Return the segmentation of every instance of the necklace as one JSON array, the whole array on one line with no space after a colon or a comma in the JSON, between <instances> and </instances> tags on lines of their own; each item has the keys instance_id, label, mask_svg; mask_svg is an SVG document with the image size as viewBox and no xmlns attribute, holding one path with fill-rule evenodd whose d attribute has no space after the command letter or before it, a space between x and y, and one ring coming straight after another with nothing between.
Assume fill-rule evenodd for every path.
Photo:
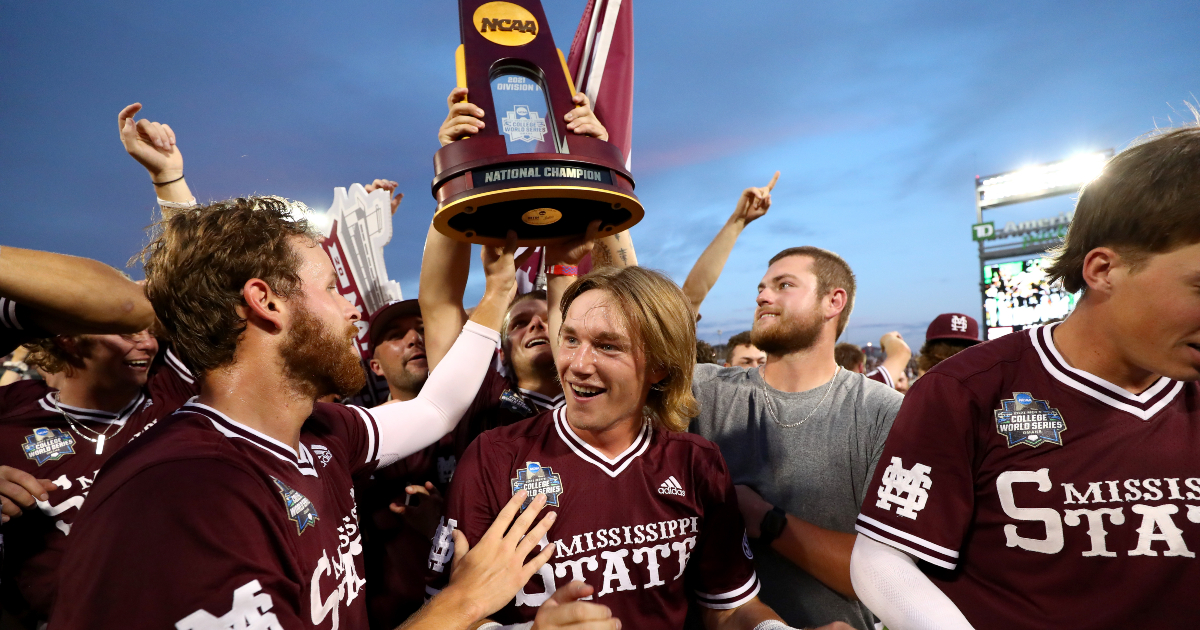
<instances>
[{"instance_id":1,"label":"necklace","mask_svg":"<svg viewBox=\"0 0 1200 630\"><path fill-rule=\"evenodd\" d=\"M102 432L96 431L85 426L82 420L74 417L60 407L59 392L53 392L51 396L51 400L56 410L66 418L69 424L79 436L86 440L96 444L96 455L102 454L105 442L108 436L108 431L111 430L111 426L107 428ZM114 437L124 428L124 423L120 423L112 434ZM89 437L84 431L94 434L96 438Z\"/></svg>"},{"instance_id":2,"label":"necklace","mask_svg":"<svg viewBox=\"0 0 1200 630\"><path fill-rule=\"evenodd\" d=\"M831 390L836 379L842 369L843 368L839 365L829 383L824 394L812 411L804 418L800 421L792 424L785 424L779 421L775 411L775 401L764 388L768 403L766 407L770 414L773 421L779 426L783 428L794 428L804 424L821 406Z\"/></svg>"}]
</instances>

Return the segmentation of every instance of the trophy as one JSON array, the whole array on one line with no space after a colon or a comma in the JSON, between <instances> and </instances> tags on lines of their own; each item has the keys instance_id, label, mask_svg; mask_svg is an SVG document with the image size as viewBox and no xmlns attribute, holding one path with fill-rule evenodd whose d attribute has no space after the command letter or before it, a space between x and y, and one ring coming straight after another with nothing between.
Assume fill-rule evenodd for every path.
<instances>
[{"instance_id":1,"label":"trophy","mask_svg":"<svg viewBox=\"0 0 1200 630\"><path fill-rule=\"evenodd\" d=\"M575 106L571 99L576 92L563 55L555 46L539 0L488 1L459 0L462 43L456 51L457 85L469 89L468 100L484 110L485 127L473 136L449 144L435 153L432 191L438 205L433 221L437 230L458 241L502 245L509 230L515 231L521 245L544 245L582 234L593 220L600 220L599 236L619 233L640 221L645 211L633 192L634 183L620 150L611 143L569 132L562 117Z\"/></svg>"}]
</instances>

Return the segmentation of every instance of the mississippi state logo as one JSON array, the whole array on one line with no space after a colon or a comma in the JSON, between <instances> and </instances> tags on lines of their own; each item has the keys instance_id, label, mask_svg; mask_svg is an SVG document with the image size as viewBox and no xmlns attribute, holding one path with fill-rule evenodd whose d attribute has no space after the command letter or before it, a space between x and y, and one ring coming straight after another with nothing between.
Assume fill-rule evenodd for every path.
<instances>
[{"instance_id":1,"label":"mississippi state logo","mask_svg":"<svg viewBox=\"0 0 1200 630\"><path fill-rule=\"evenodd\" d=\"M531 111L527 105L517 105L511 110L507 111L502 122L502 130L509 138L509 142L542 142L548 130L545 120L535 111Z\"/></svg>"},{"instance_id":2,"label":"mississippi state logo","mask_svg":"<svg viewBox=\"0 0 1200 630\"><path fill-rule=\"evenodd\" d=\"M314 525L319 518L315 507L309 499L297 491L291 488L278 479L272 476L271 478L278 488L280 493L283 498L289 519L295 522L297 526L298 534L302 534L305 529Z\"/></svg>"},{"instance_id":3,"label":"mississippi state logo","mask_svg":"<svg viewBox=\"0 0 1200 630\"><path fill-rule=\"evenodd\" d=\"M22 447L27 459L34 460L38 466L48 461L56 461L67 455L74 454L73 447L76 441L72 435L57 428L53 429L42 427L34 430L33 434L26 436L25 441Z\"/></svg>"},{"instance_id":4,"label":"mississippi state logo","mask_svg":"<svg viewBox=\"0 0 1200 630\"><path fill-rule=\"evenodd\" d=\"M885 510L891 510L892 504L896 504L896 513L907 518L915 520L918 514L925 506L928 496L927 490L931 487L932 481L928 475L931 470L928 466L916 462L911 469L904 468L901 457L892 457L889 465L885 470L878 492L878 499L876 506Z\"/></svg>"},{"instance_id":5,"label":"mississippi state logo","mask_svg":"<svg viewBox=\"0 0 1200 630\"><path fill-rule=\"evenodd\" d=\"M1013 398L1000 401L1003 407L994 410L997 432L1005 437L1009 448L1022 444L1035 448L1043 444L1050 443L1062 446L1062 432L1067 429L1064 419L1058 409L1051 408L1046 400L1037 400L1029 392L1014 392Z\"/></svg>"},{"instance_id":6,"label":"mississippi state logo","mask_svg":"<svg viewBox=\"0 0 1200 630\"><path fill-rule=\"evenodd\" d=\"M528 496L522 506L522 510L526 508L538 494L546 495L548 505L558 507L559 503L559 496L564 490L560 475L553 472L550 467L543 467L537 462L527 462L526 467L522 469L518 469L516 478L511 479L512 491L514 495L522 489L527 490Z\"/></svg>"},{"instance_id":7,"label":"mississippi state logo","mask_svg":"<svg viewBox=\"0 0 1200 630\"><path fill-rule=\"evenodd\" d=\"M310 448L315 457L321 463L322 467L326 467L333 457L332 452L326 447L317 443Z\"/></svg>"}]
</instances>

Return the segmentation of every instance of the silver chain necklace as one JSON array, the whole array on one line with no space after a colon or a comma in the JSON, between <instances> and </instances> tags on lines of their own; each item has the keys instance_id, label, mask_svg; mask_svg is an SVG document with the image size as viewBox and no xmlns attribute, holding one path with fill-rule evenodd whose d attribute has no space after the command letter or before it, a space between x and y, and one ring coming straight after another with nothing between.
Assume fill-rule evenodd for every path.
<instances>
[{"instance_id":1,"label":"silver chain necklace","mask_svg":"<svg viewBox=\"0 0 1200 630\"><path fill-rule=\"evenodd\" d=\"M86 440L96 444L96 455L102 454L105 442L109 436L107 431L111 430L111 425L102 432L93 430L83 425L83 420L74 417L66 411L61 408L58 391L51 394L51 400L56 410L66 418L69 424L79 436ZM124 423L116 423L117 430L112 433L113 438L124 428ZM86 431L91 433L99 437L93 438L88 436L85 432Z\"/></svg>"},{"instance_id":2,"label":"silver chain necklace","mask_svg":"<svg viewBox=\"0 0 1200 630\"><path fill-rule=\"evenodd\" d=\"M831 390L842 368L840 364L835 371L835 373L830 380L825 392L820 400L814 408L807 416L798 422L791 424L785 424L779 421L775 409L775 403L774 399L764 387L764 392L768 401L766 407L770 414L772 421L782 428L795 428L805 423L808 419L812 417L821 406Z\"/></svg>"}]
</instances>

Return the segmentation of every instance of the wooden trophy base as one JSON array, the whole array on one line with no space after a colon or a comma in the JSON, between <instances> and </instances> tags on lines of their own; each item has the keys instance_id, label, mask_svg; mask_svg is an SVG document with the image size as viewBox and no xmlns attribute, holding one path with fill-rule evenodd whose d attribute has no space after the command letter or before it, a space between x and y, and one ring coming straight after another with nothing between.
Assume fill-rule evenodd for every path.
<instances>
[{"instance_id":1,"label":"wooden trophy base","mask_svg":"<svg viewBox=\"0 0 1200 630\"><path fill-rule=\"evenodd\" d=\"M599 235L615 234L625 230L643 219L644 209L633 192L633 179L624 168L620 150L606 142L582 136L568 138L571 153L535 153L504 155L504 140L498 137L477 137L458 141L444 147L435 155L436 176L431 187L439 205L433 220L437 230L458 241L494 245L504 244L509 230L517 232L518 244L528 246L546 245L584 234L591 221L601 220Z\"/></svg>"}]
</instances>

